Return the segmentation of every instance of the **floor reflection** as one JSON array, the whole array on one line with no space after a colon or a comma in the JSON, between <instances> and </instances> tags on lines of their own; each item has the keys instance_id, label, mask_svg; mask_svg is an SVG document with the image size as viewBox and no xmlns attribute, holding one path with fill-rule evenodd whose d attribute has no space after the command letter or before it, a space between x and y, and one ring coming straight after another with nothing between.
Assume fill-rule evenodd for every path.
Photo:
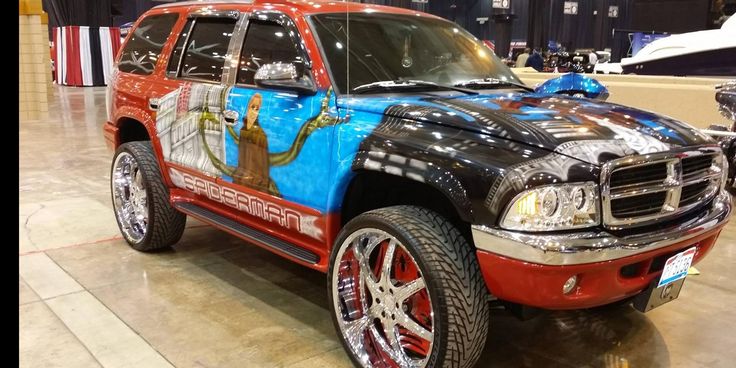
<instances>
[{"instance_id":1,"label":"floor reflection","mask_svg":"<svg viewBox=\"0 0 736 368\"><path fill-rule=\"evenodd\" d=\"M647 316L628 306L620 306L583 310L548 312L528 321L521 321L501 309L497 309L492 313L490 334L479 367L596 367L617 368L640 367L669 367L669 355L667 347L660 333Z\"/></svg>"}]
</instances>

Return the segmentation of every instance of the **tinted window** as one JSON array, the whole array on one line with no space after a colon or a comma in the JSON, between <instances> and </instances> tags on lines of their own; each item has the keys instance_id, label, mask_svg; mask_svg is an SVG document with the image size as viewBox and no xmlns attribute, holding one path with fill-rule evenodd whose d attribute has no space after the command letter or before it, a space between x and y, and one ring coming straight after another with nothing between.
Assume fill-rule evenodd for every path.
<instances>
[{"instance_id":1,"label":"tinted window","mask_svg":"<svg viewBox=\"0 0 736 368\"><path fill-rule=\"evenodd\" d=\"M142 20L131 36L125 47L121 52L122 53L118 69L123 72L144 75L148 75L153 72L157 61L163 47L174 25L178 18L179 14L151 15Z\"/></svg>"},{"instance_id":2,"label":"tinted window","mask_svg":"<svg viewBox=\"0 0 736 368\"><path fill-rule=\"evenodd\" d=\"M196 20L191 34L189 38L189 42L181 63L180 76L184 78L190 78L220 82L229 43L235 24L235 19L227 18L215 18L201 17Z\"/></svg>"},{"instance_id":3,"label":"tinted window","mask_svg":"<svg viewBox=\"0 0 736 368\"><path fill-rule=\"evenodd\" d=\"M189 19L182 30L171 56L169 60L169 64L167 69L167 73L171 76L175 76L177 71L182 52L184 48L184 44L190 31L193 19Z\"/></svg>"},{"instance_id":4,"label":"tinted window","mask_svg":"<svg viewBox=\"0 0 736 368\"><path fill-rule=\"evenodd\" d=\"M299 68L303 64L296 47L285 28L278 24L270 22L255 21L251 21L247 34L240 60L237 83L250 85L254 84L254 77L255 73L259 67L265 64L278 62L289 63L295 63Z\"/></svg>"},{"instance_id":5,"label":"tinted window","mask_svg":"<svg viewBox=\"0 0 736 368\"><path fill-rule=\"evenodd\" d=\"M340 92L345 93L359 86L380 81L409 80L420 80L444 84L458 84L477 79L494 78L519 82L517 78L492 51L466 31L455 24L444 20L406 15L373 13L369 14L351 13L349 19L350 44L348 69L348 19L345 13L319 14L312 17L317 35L322 45L333 76Z\"/></svg>"}]
</instances>

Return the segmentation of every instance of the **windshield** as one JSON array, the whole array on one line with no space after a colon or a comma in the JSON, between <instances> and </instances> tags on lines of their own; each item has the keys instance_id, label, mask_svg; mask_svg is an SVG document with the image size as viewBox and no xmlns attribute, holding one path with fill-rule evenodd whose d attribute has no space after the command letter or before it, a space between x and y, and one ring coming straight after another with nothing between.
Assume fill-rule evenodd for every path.
<instances>
[{"instance_id":1,"label":"windshield","mask_svg":"<svg viewBox=\"0 0 736 368\"><path fill-rule=\"evenodd\" d=\"M466 31L453 23L439 19L396 14L365 13L328 13L311 16L315 31L321 43L337 89L341 93L354 93L356 87L381 81L418 80L447 85L453 85L473 80L492 78L510 82L521 83L492 51ZM351 36L348 50L348 28Z\"/></svg>"}]
</instances>

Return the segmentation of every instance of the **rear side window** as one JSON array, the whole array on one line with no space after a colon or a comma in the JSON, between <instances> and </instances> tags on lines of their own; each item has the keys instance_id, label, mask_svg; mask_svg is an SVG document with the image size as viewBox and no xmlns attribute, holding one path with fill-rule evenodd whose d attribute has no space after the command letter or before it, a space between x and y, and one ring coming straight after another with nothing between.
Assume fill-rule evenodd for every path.
<instances>
[{"instance_id":1,"label":"rear side window","mask_svg":"<svg viewBox=\"0 0 736 368\"><path fill-rule=\"evenodd\" d=\"M122 51L121 59L118 65L118 69L123 72L142 75L149 75L153 73L157 61L163 47L171 31L180 14L162 14L149 16L142 20L133 32L133 34Z\"/></svg>"},{"instance_id":2,"label":"rear side window","mask_svg":"<svg viewBox=\"0 0 736 368\"><path fill-rule=\"evenodd\" d=\"M236 20L231 18L200 17L196 21L189 37L189 41L181 62L180 77L192 79L220 82L227 53L229 44L235 24Z\"/></svg>"},{"instance_id":3,"label":"rear side window","mask_svg":"<svg viewBox=\"0 0 736 368\"><path fill-rule=\"evenodd\" d=\"M181 57L187 37L191 29L193 19L189 19L185 25L178 39L169 61L167 69L167 74L172 77L176 75Z\"/></svg>"}]
</instances>

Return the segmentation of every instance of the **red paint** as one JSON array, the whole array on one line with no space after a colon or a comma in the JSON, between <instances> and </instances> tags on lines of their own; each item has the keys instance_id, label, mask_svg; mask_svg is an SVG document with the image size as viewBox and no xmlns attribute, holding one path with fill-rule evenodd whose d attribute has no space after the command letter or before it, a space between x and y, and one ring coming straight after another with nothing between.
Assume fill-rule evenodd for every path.
<instances>
[{"instance_id":1,"label":"red paint","mask_svg":"<svg viewBox=\"0 0 736 368\"><path fill-rule=\"evenodd\" d=\"M646 274L653 259L658 256L697 245L697 251L693 264L702 259L712 248L722 228L720 227L696 237L661 249L611 261L569 266L549 266L525 262L482 251L477 252L479 263L489 291L498 298L526 305L549 309L573 309L586 308L608 304L637 294L647 288L650 282L661 275L661 271ZM621 276L620 271L623 266L634 264L642 261L638 276L627 278ZM568 278L577 274L579 281L575 291L568 295L562 295L562 286Z\"/></svg>"},{"instance_id":2,"label":"red paint","mask_svg":"<svg viewBox=\"0 0 736 368\"><path fill-rule=\"evenodd\" d=\"M194 203L213 212L232 219L259 231L281 239L313 252L321 258L317 265L305 264L326 273L329 254L326 246L327 240L331 245L332 239L326 237L324 230L326 220L330 216L308 207L248 188L236 185L221 179L213 180L213 178L185 167L168 162L166 165L201 179L215 183L278 205L308 215L318 217L316 223L319 228L323 230L323 240L318 240L294 230L288 229L272 222L252 216L227 205L209 200L204 197L183 189L177 188L171 189L172 201L185 201ZM290 257L286 257L304 265L304 262Z\"/></svg>"},{"instance_id":3,"label":"red paint","mask_svg":"<svg viewBox=\"0 0 736 368\"><path fill-rule=\"evenodd\" d=\"M80 51L78 43L79 39L79 26L71 26L66 28L65 36L66 42L66 49L65 47L66 55L66 85L75 86L82 86L81 62L79 53Z\"/></svg>"}]
</instances>

